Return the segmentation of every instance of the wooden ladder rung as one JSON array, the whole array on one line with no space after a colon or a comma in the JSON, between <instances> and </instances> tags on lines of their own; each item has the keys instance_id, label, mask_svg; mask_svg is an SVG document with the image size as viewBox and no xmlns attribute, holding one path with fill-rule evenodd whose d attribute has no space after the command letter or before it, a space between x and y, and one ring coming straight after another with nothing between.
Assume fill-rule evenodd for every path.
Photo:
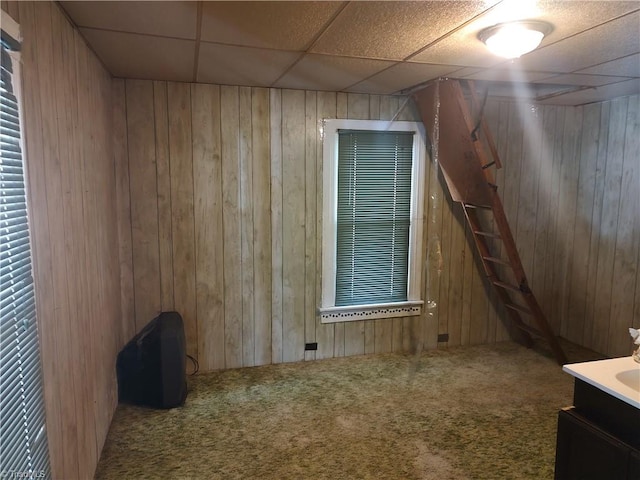
<instances>
[{"instance_id":1,"label":"wooden ladder rung","mask_svg":"<svg viewBox=\"0 0 640 480\"><path fill-rule=\"evenodd\" d=\"M495 257L487 256L482 256L483 260L503 265L511 266L511 264L509 262L499 258Z\"/></svg>"},{"instance_id":2,"label":"wooden ladder rung","mask_svg":"<svg viewBox=\"0 0 640 480\"><path fill-rule=\"evenodd\" d=\"M520 305L508 303L504 303L506 307L524 314L531 315L533 315L533 312L532 312L527 308Z\"/></svg>"},{"instance_id":3,"label":"wooden ladder rung","mask_svg":"<svg viewBox=\"0 0 640 480\"><path fill-rule=\"evenodd\" d=\"M500 281L493 281L493 284L501 288L502 288L514 291L520 293L522 293L521 288L520 290L519 286L514 285Z\"/></svg>"},{"instance_id":4,"label":"wooden ladder rung","mask_svg":"<svg viewBox=\"0 0 640 480\"><path fill-rule=\"evenodd\" d=\"M477 208L482 209L492 210L492 206L488 205L482 205L468 204L464 204L465 209L466 208L475 209Z\"/></svg>"},{"instance_id":5,"label":"wooden ladder rung","mask_svg":"<svg viewBox=\"0 0 640 480\"><path fill-rule=\"evenodd\" d=\"M486 232L477 230L472 231L475 235L479 235L491 238L501 239L501 236L498 234L490 232Z\"/></svg>"}]
</instances>

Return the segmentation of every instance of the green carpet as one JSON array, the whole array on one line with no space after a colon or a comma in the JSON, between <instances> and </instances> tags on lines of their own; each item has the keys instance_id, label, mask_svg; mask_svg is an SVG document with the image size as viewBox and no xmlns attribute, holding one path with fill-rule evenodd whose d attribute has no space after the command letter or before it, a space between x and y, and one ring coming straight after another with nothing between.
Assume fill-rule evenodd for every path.
<instances>
[{"instance_id":1,"label":"green carpet","mask_svg":"<svg viewBox=\"0 0 640 480\"><path fill-rule=\"evenodd\" d=\"M163 411L121 404L117 409L96 474L97 479L345 479L553 479L557 410L572 403L573 378L564 373L547 352L528 349L511 342L494 345L431 350L419 356L384 354L240 369L190 376L190 391L184 407ZM565 345L571 362L596 358L593 354L577 347Z\"/></svg>"}]
</instances>

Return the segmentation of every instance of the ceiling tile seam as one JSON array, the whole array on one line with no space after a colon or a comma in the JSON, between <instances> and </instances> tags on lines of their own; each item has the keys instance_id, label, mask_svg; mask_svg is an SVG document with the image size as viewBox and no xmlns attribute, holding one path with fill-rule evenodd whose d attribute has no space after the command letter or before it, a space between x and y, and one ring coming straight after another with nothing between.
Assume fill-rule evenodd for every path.
<instances>
[{"instance_id":1,"label":"ceiling tile seam","mask_svg":"<svg viewBox=\"0 0 640 480\"><path fill-rule=\"evenodd\" d=\"M342 91L346 91L352 88L361 83L365 82L373 77L386 71L394 67L403 63L402 61L399 61L395 63L394 64L384 68L372 74L367 77L356 82L355 83L345 87Z\"/></svg>"},{"instance_id":2,"label":"ceiling tile seam","mask_svg":"<svg viewBox=\"0 0 640 480\"><path fill-rule=\"evenodd\" d=\"M543 79L542 79L531 82L532 84L543 85L553 85L571 87L576 87L577 90L573 90L568 92L562 93L573 93L573 91L580 91L590 89L596 90L600 88L611 86L619 83L623 83L635 79L632 77L618 77L619 79L614 81L610 81L606 83L599 85L589 85L569 83L555 84L544 83L554 78L555 77L548 77Z\"/></svg>"},{"instance_id":3,"label":"ceiling tile seam","mask_svg":"<svg viewBox=\"0 0 640 480\"><path fill-rule=\"evenodd\" d=\"M445 75L439 75L438 78L443 77L455 76L455 73L468 67L464 65L437 63L413 62L406 60L401 60L396 63L385 68L367 77L362 79L351 85L345 87L345 91L350 89L361 83L365 82L376 76L388 70L401 64L424 65L430 65L455 68L455 69ZM431 81L434 78L429 78L424 81L408 87L402 88L392 93L391 95L404 95L403 92L412 90L418 86ZM491 70L491 67L485 68L482 70Z\"/></svg>"},{"instance_id":4,"label":"ceiling tile seam","mask_svg":"<svg viewBox=\"0 0 640 480\"><path fill-rule=\"evenodd\" d=\"M584 34L609 23L613 22L630 15L640 12L640 8L636 9L608 20L599 24L591 26L585 29L562 38L552 43L546 44L539 47L534 50L530 53L538 52L543 50L548 47L570 39L577 36ZM501 63L495 66L503 65L511 61L509 60ZM584 67L587 68L592 68L590 67Z\"/></svg>"},{"instance_id":5,"label":"ceiling tile seam","mask_svg":"<svg viewBox=\"0 0 640 480\"><path fill-rule=\"evenodd\" d=\"M327 31L342 13L351 2L347 1L348 2L343 2L342 6L327 20L323 26L319 28L316 34L308 43L305 47L304 50L305 53L309 53L309 51L320 39Z\"/></svg>"},{"instance_id":6,"label":"ceiling tile seam","mask_svg":"<svg viewBox=\"0 0 640 480\"><path fill-rule=\"evenodd\" d=\"M230 43L214 41L210 41L202 39L200 41L201 44L205 44L225 47L244 48L249 49L270 51L279 52L283 52L303 54L305 52L301 50L295 50L280 48L247 45Z\"/></svg>"},{"instance_id":7,"label":"ceiling tile seam","mask_svg":"<svg viewBox=\"0 0 640 480\"><path fill-rule=\"evenodd\" d=\"M593 65L576 70L572 71L571 73L581 74L582 71L588 69L593 68L612 62L626 59L627 58L640 54L640 51L612 59L607 60ZM617 76L615 75L605 74L608 76ZM602 74L592 74L595 75L604 75ZM632 78L636 78L634 75Z\"/></svg>"},{"instance_id":8,"label":"ceiling tile seam","mask_svg":"<svg viewBox=\"0 0 640 480\"><path fill-rule=\"evenodd\" d=\"M196 35L194 53L194 60L193 65L192 80L194 83L197 82L199 66L199 57L201 38L203 5L202 1L197 1L196 26Z\"/></svg>"},{"instance_id":9,"label":"ceiling tile seam","mask_svg":"<svg viewBox=\"0 0 640 480\"><path fill-rule=\"evenodd\" d=\"M373 77L382 73L401 64L431 65L446 66L450 66L456 69L446 75L451 75L460 70L466 68L465 66L455 65L440 64L436 64L416 62L410 62L405 60L401 60L392 65L372 74L365 78L349 86L345 87L343 91L346 91L353 88L359 84L365 82L369 80ZM428 79L423 82L418 83L413 86L404 88L396 91L391 95L398 94L402 95L404 90L412 89L416 86L429 81L433 79Z\"/></svg>"},{"instance_id":10,"label":"ceiling tile seam","mask_svg":"<svg viewBox=\"0 0 640 480\"><path fill-rule=\"evenodd\" d=\"M332 16L318 31L318 32L310 41L303 52L270 84L270 88L274 86L298 64L316 43L351 2L343 2L343 4Z\"/></svg>"},{"instance_id":11,"label":"ceiling tile seam","mask_svg":"<svg viewBox=\"0 0 640 480\"><path fill-rule=\"evenodd\" d=\"M403 59L403 61L408 61L412 58L422 53L428 49L462 29L471 24L498 6L502 2L498 2L485 10L479 13L455 27L431 42L417 50Z\"/></svg>"},{"instance_id":12,"label":"ceiling tile seam","mask_svg":"<svg viewBox=\"0 0 640 480\"><path fill-rule=\"evenodd\" d=\"M580 77L596 77L613 78L617 80L605 84L613 83L617 83L618 81L622 81L640 77L637 77L625 75L599 74L583 74L572 72L569 73L553 74L553 75L536 80L534 83L542 83L547 80L555 78L564 76L573 75Z\"/></svg>"},{"instance_id":13,"label":"ceiling tile seam","mask_svg":"<svg viewBox=\"0 0 640 480\"><path fill-rule=\"evenodd\" d=\"M132 35L142 37L162 38L163 39L177 40L194 42L196 40L193 38L179 37L163 35L148 33L132 32L120 30L101 28L78 25L78 29L98 31L103 32L124 34L127 35Z\"/></svg>"},{"instance_id":14,"label":"ceiling tile seam","mask_svg":"<svg viewBox=\"0 0 640 480\"><path fill-rule=\"evenodd\" d=\"M537 102L541 102L552 98L556 98L564 95L571 94L591 89L595 90L598 87L580 86L574 86L577 88L572 88L568 88L547 94L538 96L533 98L532 100Z\"/></svg>"}]
</instances>

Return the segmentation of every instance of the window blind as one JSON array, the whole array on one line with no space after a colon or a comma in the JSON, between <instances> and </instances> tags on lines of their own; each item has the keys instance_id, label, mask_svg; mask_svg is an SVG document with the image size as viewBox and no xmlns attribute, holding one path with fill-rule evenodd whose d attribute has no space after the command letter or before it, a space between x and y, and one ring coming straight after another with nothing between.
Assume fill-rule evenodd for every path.
<instances>
[{"instance_id":1,"label":"window blind","mask_svg":"<svg viewBox=\"0 0 640 480\"><path fill-rule=\"evenodd\" d=\"M20 127L18 105L15 93L12 60L3 43L2 50L0 93L0 309L0 452L0 477L5 478L49 478L50 474L45 427L45 423L34 293L26 202L24 165L20 142Z\"/></svg>"},{"instance_id":2,"label":"window blind","mask_svg":"<svg viewBox=\"0 0 640 480\"><path fill-rule=\"evenodd\" d=\"M376 304L407 301L410 215L411 211L411 184L413 148L413 132L394 132L339 130L338 135L338 188L336 274L336 306Z\"/></svg>"}]
</instances>

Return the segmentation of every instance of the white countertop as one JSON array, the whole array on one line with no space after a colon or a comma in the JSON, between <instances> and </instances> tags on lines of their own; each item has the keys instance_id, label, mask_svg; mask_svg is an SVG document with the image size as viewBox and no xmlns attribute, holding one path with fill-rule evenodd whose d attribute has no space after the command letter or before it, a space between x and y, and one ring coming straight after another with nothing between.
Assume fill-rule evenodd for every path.
<instances>
[{"instance_id":1,"label":"white countertop","mask_svg":"<svg viewBox=\"0 0 640 480\"><path fill-rule=\"evenodd\" d=\"M562 366L564 371L609 394L639 409L640 409L640 363L635 362L631 356L603 360L569 364Z\"/></svg>"}]
</instances>

